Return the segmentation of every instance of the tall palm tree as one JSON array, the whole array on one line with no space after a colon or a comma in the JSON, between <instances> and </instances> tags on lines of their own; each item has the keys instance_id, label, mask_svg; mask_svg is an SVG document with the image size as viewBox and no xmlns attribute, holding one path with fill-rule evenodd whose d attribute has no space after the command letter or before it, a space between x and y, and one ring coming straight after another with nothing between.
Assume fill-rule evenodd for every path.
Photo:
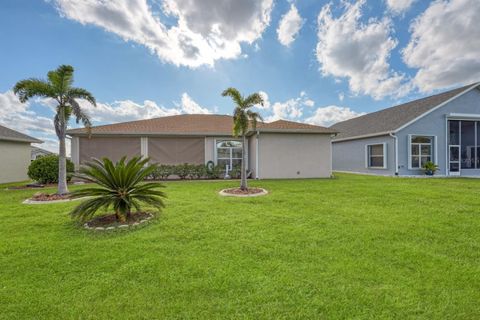
<instances>
[{"instance_id":1,"label":"tall palm tree","mask_svg":"<svg viewBox=\"0 0 480 320\"><path fill-rule=\"evenodd\" d=\"M72 115L76 116L76 123L82 122L89 131L91 124L89 117L81 108L76 99L84 99L96 107L96 101L92 94L85 89L73 87L73 79L74 67L67 65L61 65L55 70L48 72L46 80L32 78L23 80L16 83L13 90L23 104L33 97L39 97L50 98L57 102L56 113L54 119L54 125L56 134L59 140L59 155L58 194L64 194L68 193L66 170L66 150L65 143L67 126Z\"/></svg>"},{"instance_id":2,"label":"tall palm tree","mask_svg":"<svg viewBox=\"0 0 480 320\"><path fill-rule=\"evenodd\" d=\"M240 190L247 190L246 169L246 135L251 124L252 129L255 130L258 122L263 120L260 114L249 109L256 105L264 103L263 99L259 93L254 93L244 98L236 88L229 88L223 91L222 96L226 97L227 96L231 97L235 105L233 120L233 136L236 137L242 136L242 151L241 174L241 183Z\"/></svg>"}]
</instances>

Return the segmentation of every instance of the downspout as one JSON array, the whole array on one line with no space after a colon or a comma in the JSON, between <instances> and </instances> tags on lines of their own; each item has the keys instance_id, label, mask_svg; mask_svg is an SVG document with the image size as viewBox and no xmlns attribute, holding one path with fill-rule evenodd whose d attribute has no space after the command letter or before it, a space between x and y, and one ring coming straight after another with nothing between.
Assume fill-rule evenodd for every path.
<instances>
[{"instance_id":1,"label":"downspout","mask_svg":"<svg viewBox=\"0 0 480 320\"><path fill-rule=\"evenodd\" d=\"M256 153L256 157L255 162L256 160L255 169L255 179L259 179L259 172L258 174L259 168L259 132L257 129L256 136L256 150L255 155Z\"/></svg>"},{"instance_id":2,"label":"downspout","mask_svg":"<svg viewBox=\"0 0 480 320\"><path fill-rule=\"evenodd\" d=\"M398 176L398 138L393 131L388 134L394 139L394 154L395 154L394 158L395 176Z\"/></svg>"}]
</instances>

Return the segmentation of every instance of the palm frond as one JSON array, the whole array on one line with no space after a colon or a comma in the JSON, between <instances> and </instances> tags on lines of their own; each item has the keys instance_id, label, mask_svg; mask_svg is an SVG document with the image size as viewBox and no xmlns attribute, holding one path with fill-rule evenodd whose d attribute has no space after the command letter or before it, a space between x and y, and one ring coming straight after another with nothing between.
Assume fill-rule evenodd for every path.
<instances>
[{"instance_id":1,"label":"palm frond","mask_svg":"<svg viewBox=\"0 0 480 320\"><path fill-rule=\"evenodd\" d=\"M259 93L254 93L245 98L244 103L245 107L247 108L251 107L255 105L262 105L263 107L264 101L262 97Z\"/></svg>"},{"instance_id":2,"label":"palm frond","mask_svg":"<svg viewBox=\"0 0 480 320\"><path fill-rule=\"evenodd\" d=\"M56 93L62 96L66 94L69 90L73 83L73 78L74 68L69 65L61 65L56 69L48 72L47 76L51 84L55 89Z\"/></svg>"},{"instance_id":3,"label":"palm frond","mask_svg":"<svg viewBox=\"0 0 480 320\"><path fill-rule=\"evenodd\" d=\"M244 103L243 102L243 98L239 91L235 88L232 87L228 88L222 92L222 96L224 97L228 96L232 98L237 107L243 107Z\"/></svg>"},{"instance_id":4,"label":"palm frond","mask_svg":"<svg viewBox=\"0 0 480 320\"><path fill-rule=\"evenodd\" d=\"M23 80L16 83L12 91L18 96L20 101L23 103L27 102L29 99L36 96L41 97L47 97L57 99L54 88L46 81L39 79L32 78Z\"/></svg>"},{"instance_id":5,"label":"palm frond","mask_svg":"<svg viewBox=\"0 0 480 320\"><path fill-rule=\"evenodd\" d=\"M86 100L94 106L96 107L96 100L94 96L88 91L86 89L73 87L75 88L70 88L67 94L69 98L74 99L82 99Z\"/></svg>"}]
</instances>

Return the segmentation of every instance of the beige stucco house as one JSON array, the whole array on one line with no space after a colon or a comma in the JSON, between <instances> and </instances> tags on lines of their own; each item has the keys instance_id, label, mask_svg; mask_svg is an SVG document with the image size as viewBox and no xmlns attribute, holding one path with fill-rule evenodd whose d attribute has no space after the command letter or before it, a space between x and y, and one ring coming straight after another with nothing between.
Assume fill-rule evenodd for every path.
<instances>
[{"instance_id":1,"label":"beige stucco house","mask_svg":"<svg viewBox=\"0 0 480 320\"><path fill-rule=\"evenodd\" d=\"M210 115L196 114L194 115L179 115L92 127L90 137L85 129L72 129L67 132L72 139L71 148L72 161L77 166L93 158L107 157L113 160L118 160L125 155L129 157L137 155L148 157L154 162L164 164L178 164L182 163L205 164L210 161L229 170L242 162L242 141L232 137L232 117L225 115ZM254 178L308 178L331 177L331 139L336 130L309 124L280 120L268 123L259 123L256 130L249 130L247 144L247 167Z\"/></svg>"},{"instance_id":2,"label":"beige stucco house","mask_svg":"<svg viewBox=\"0 0 480 320\"><path fill-rule=\"evenodd\" d=\"M28 180L27 172L31 159L31 143L41 143L42 141L31 137L3 126L0 126L0 183L16 182L21 181Z\"/></svg>"}]
</instances>

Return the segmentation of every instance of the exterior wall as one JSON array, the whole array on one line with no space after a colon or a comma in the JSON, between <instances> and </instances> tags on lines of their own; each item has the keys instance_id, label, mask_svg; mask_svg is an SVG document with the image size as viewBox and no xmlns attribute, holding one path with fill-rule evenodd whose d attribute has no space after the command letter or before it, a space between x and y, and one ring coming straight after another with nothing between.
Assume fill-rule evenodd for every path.
<instances>
[{"instance_id":1,"label":"exterior wall","mask_svg":"<svg viewBox=\"0 0 480 320\"><path fill-rule=\"evenodd\" d=\"M28 167L31 161L31 148L30 143L7 141L0 141L0 183L15 182L27 180L29 179L27 175Z\"/></svg>"},{"instance_id":2,"label":"exterior wall","mask_svg":"<svg viewBox=\"0 0 480 320\"><path fill-rule=\"evenodd\" d=\"M140 137L93 137L89 138L85 137L80 137L78 143L78 157L79 165L94 158L98 158L109 157L113 162L120 160L124 155L128 158L141 155L141 141ZM73 152L73 145L72 150Z\"/></svg>"},{"instance_id":3,"label":"exterior wall","mask_svg":"<svg viewBox=\"0 0 480 320\"><path fill-rule=\"evenodd\" d=\"M260 133L259 137L258 164L258 174L260 179L271 178L310 178L331 177L331 139L330 134L305 134L267 133Z\"/></svg>"},{"instance_id":4,"label":"exterior wall","mask_svg":"<svg viewBox=\"0 0 480 320\"><path fill-rule=\"evenodd\" d=\"M382 175L395 175L395 170L394 166L395 160L395 150L394 139L388 135L386 136L382 136L353 140L334 142L332 143L333 155L333 171L343 171L359 173ZM367 167L366 158L366 146L370 144L379 144L384 143L386 144L387 164L386 169L375 169Z\"/></svg>"},{"instance_id":5,"label":"exterior wall","mask_svg":"<svg viewBox=\"0 0 480 320\"><path fill-rule=\"evenodd\" d=\"M434 157L434 161L440 167L436 174L441 175L446 175L447 157L447 127L447 115L451 113L457 113L475 115L480 119L480 91L476 88L453 100L444 106L428 114L422 118L401 130L396 134L398 138L398 162L400 175L423 175L423 170L408 170L408 134L421 135L436 136L436 147L433 151ZM461 169L461 175L480 175L480 169Z\"/></svg>"},{"instance_id":6,"label":"exterior wall","mask_svg":"<svg viewBox=\"0 0 480 320\"><path fill-rule=\"evenodd\" d=\"M184 163L195 164L203 164L205 160L205 141L204 137L148 137L148 155L152 162L163 164L180 164Z\"/></svg>"}]
</instances>

